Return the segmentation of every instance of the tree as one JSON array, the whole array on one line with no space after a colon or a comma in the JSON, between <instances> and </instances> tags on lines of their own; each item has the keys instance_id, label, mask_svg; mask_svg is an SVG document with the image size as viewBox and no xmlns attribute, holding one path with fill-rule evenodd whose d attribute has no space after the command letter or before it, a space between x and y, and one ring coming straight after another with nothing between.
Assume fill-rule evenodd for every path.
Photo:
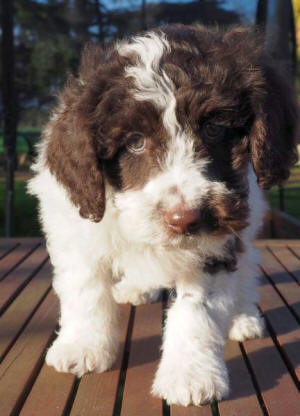
<instances>
[{"instance_id":1,"label":"tree","mask_svg":"<svg viewBox=\"0 0 300 416\"><path fill-rule=\"evenodd\" d=\"M300 0L293 0L292 3L293 3L294 15L296 29L297 47L297 53L299 57L300 55Z\"/></svg>"},{"instance_id":2,"label":"tree","mask_svg":"<svg viewBox=\"0 0 300 416\"><path fill-rule=\"evenodd\" d=\"M239 23L239 17L237 13L222 8L222 0L180 1L170 3L166 1L158 2L142 0L126 3L122 0L114 0L110 3L106 0L15 0L15 39L16 61L16 89L19 101L21 124L41 125L47 119L49 110L55 102L55 96L61 88L70 72L76 73L83 44L88 41L101 43L128 35L140 30L166 23L178 22L187 23L198 22L208 24L230 24ZM113 4L116 6L107 8Z\"/></svg>"},{"instance_id":3,"label":"tree","mask_svg":"<svg viewBox=\"0 0 300 416\"><path fill-rule=\"evenodd\" d=\"M4 144L7 176L6 185L6 218L5 231L7 237L11 237L13 233L13 218L14 196L14 177L15 157L16 137L17 115L17 101L15 91L15 78L14 39L13 29L14 25L13 19L14 13L14 4L13 0L2 0L1 21L2 32L1 55L2 66L1 67L1 72L3 107L4 129Z\"/></svg>"}]
</instances>

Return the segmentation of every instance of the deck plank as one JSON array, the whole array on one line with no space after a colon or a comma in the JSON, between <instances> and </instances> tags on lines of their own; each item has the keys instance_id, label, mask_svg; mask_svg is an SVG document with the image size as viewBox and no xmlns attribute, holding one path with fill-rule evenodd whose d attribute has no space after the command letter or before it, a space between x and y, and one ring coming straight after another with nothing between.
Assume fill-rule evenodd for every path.
<instances>
[{"instance_id":1,"label":"deck plank","mask_svg":"<svg viewBox=\"0 0 300 416\"><path fill-rule=\"evenodd\" d=\"M300 247L292 247L288 245L288 249L297 260L298 262L298 270L297 268L296 270L297 264L296 267L293 267L293 271L292 272L294 277L295 277L299 284L300 284L300 262ZM294 260L293 261L294 263Z\"/></svg>"},{"instance_id":2,"label":"deck plank","mask_svg":"<svg viewBox=\"0 0 300 416\"><path fill-rule=\"evenodd\" d=\"M246 352L262 395L265 404L270 416L297 415L300 411L298 391L290 375L277 350L270 336L264 337L266 338L249 340L243 343Z\"/></svg>"},{"instance_id":3,"label":"deck plank","mask_svg":"<svg viewBox=\"0 0 300 416\"><path fill-rule=\"evenodd\" d=\"M20 294L8 308L1 317L0 322L0 361L8 349L12 344L27 321L47 292L51 286L51 268L48 262L44 266L34 277Z\"/></svg>"},{"instance_id":4,"label":"deck plank","mask_svg":"<svg viewBox=\"0 0 300 416\"><path fill-rule=\"evenodd\" d=\"M40 245L37 249L30 254L25 260L10 273L7 276L0 284L0 316L8 305L15 297L26 285L32 277L41 266L45 262L48 257L44 245Z\"/></svg>"},{"instance_id":5,"label":"deck plank","mask_svg":"<svg viewBox=\"0 0 300 416\"><path fill-rule=\"evenodd\" d=\"M273 246L269 247L274 255L283 265L287 270L294 278L299 284L300 282L300 260L293 252L286 246L279 247Z\"/></svg>"},{"instance_id":6,"label":"deck plank","mask_svg":"<svg viewBox=\"0 0 300 416\"><path fill-rule=\"evenodd\" d=\"M261 248L262 260L262 265L263 269L287 303L297 316L300 320L300 288L299 286L283 267L269 250L265 248Z\"/></svg>"},{"instance_id":7,"label":"deck plank","mask_svg":"<svg viewBox=\"0 0 300 416\"><path fill-rule=\"evenodd\" d=\"M230 394L228 398L218 404L219 412L220 416L256 416L263 415L263 412L259 404L254 387L240 349L238 342L228 341L225 350L225 358L229 372L230 384Z\"/></svg>"},{"instance_id":8,"label":"deck plank","mask_svg":"<svg viewBox=\"0 0 300 416\"><path fill-rule=\"evenodd\" d=\"M44 363L40 372L27 398L23 407L19 414L21 416L62 416L63 414L73 389L76 378L73 374L61 373L56 372L54 368L48 366Z\"/></svg>"},{"instance_id":9,"label":"deck plank","mask_svg":"<svg viewBox=\"0 0 300 416\"><path fill-rule=\"evenodd\" d=\"M257 239L256 241L255 239L254 245L259 248L261 247L270 246L274 247L273 246L277 247L280 246L280 247L285 246L289 246L295 248L299 248L300 250L300 239Z\"/></svg>"},{"instance_id":10,"label":"deck plank","mask_svg":"<svg viewBox=\"0 0 300 416\"><path fill-rule=\"evenodd\" d=\"M170 405L170 416L212 416L213 414L210 405L200 406L192 406L184 407L176 405L172 405L171 407Z\"/></svg>"},{"instance_id":11,"label":"deck plank","mask_svg":"<svg viewBox=\"0 0 300 416\"><path fill-rule=\"evenodd\" d=\"M289 248L298 259L300 260L300 239L299 242L299 246L292 245L288 243L288 246Z\"/></svg>"},{"instance_id":12,"label":"deck plank","mask_svg":"<svg viewBox=\"0 0 300 416\"><path fill-rule=\"evenodd\" d=\"M93 373L85 375L81 379L74 403L71 410L70 416L82 416L80 415L97 416L102 415L109 416L113 415L117 394L121 368L129 322L130 314L131 309L129 305L122 305L121 308L120 343L121 346L119 356L117 361L111 370L100 374ZM48 416L53 416L50 412Z\"/></svg>"},{"instance_id":13,"label":"deck plank","mask_svg":"<svg viewBox=\"0 0 300 416\"><path fill-rule=\"evenodd\" d=\"M159 357L159 349L161 341L162 313L162 303L148 305L142 305L136 308L136 311L132 335L128 367L126 375L123 400L121 412L121 416L151 416L155 415L158 416L162 414L162 401L151 396L150 392L152 383L158 363Z\"/></svg>"},{"instance_id":14,"label":"deck plank","mask_svg":"<svg viewBox=\"0 0 300 416\"><path fill-rule=\"evenodd\" d=\"M0 395L1 399L0 404L0 412L1 416L8 416L13 414L17 414L18 410L27 394L35 377L37 371L42 363L44 351L48 343L51 338L56 325L58 305L58 300L51 291L35 313L23 332L5 358L1 365L0 374Z\"/></svg>"},{"instance_id":15,"label":"deck plank","mask_svg":"<svg viewBox=\"0 0 300 416\"><path fill-rule=\"evenodd\" d=\"M126 360L122 362L122 353L112 370L99 375L94 373L83 376L79 383L73 375L58 373L43 363L45 350L53 336L58 309L58 300L50 290L52 273L50 263L45 261L46 251L41 245L42 239L0 239L0 277L4 277L0 285L0 314L2 305L2 315L0 319L0 356L3 360L0 371L0 415L42 416L79 416L114 415L116 398L122 416L158 416L163 414L163 402L150 395L151 386L158 363L161 339L162 307L160 303L135 307L135 317L132 331L127 372L123 367ZM269 416L300 415L299 395L296 386L296 377L300 378L299 358L300 338L299 320L300 296L299 280L300 272L300 240L262 240L255 243L262 252L264 274L260 283L260 307L268 323L268 328L265 338L247 341L242 344ZM225 351L225 357L229 370L232 389L229 398L218 403L219 416L254 416L263 414L249 372L238 343L229 341ZM193 407L184 408L179 406L170 406L170 416L212 416L211 406ZM130 306L123 306L121 337L123 349L128 327ZM125 377L122 404L118 403L122 397L120 382ZM270 329L273 339L268 334Z\"/></svg>"},{"instance_id":16,"label":"deck plank","mask_svg":"<svg viewBox=\"0 0 300 416\"><path fill-rule=\"evenodd\" d=\"M300 330L299 325L296 320L278 294L274 289L265 276L262 275L259 288L260 298L259 305L265 316L273 329L279 344L282 348L292 367L299 381L300 379L299 348L300 346Z\"/></svg>"},{"instance_id":17,"label":"deck plank","mask_svg":"<svg viewBox=\"0 0 300 416\"><path fill-rule=\"evenodd\" d=\"M0 243L0 260L4 257L21 243L17 242L19 241L12 240L6 239L8 240L2 240Z\"/></svg>"},{"instance_id":18,"label":"deck plank","mask_svg":"<svg viewBox=\"0 0 300 416\"><path fill-rule=\"evenodd\" d=\"M0 264L0 281L4 279L8 274L10 272L16 268L18 264L20 264L32 250L40 244L40 240L32 239L21 243L13 250L8 253L5 257L1 259Z\"/></svg>"}]
</instances>

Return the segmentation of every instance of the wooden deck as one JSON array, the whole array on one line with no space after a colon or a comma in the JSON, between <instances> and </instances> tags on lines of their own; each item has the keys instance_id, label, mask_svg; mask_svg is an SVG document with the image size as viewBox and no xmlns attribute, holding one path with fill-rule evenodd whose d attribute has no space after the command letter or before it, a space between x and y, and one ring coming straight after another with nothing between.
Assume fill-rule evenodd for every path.
<instances>
[{"instance_id":1,"label":"wooden deck","mask_svg":"<svg viewBox=\"0 0 300 416\"><path fill-rule=\"evenodd\" d=\"M299 364L300 354L300 240L262 240L257 243L262 252L263 261L259 306L266 320L267 329L265 338L242 343L228 342L225 353L231 380L231 395L228 399L210 406L185 408L177 406L168 407L165 403L150 396L149 391L159 357L159 346L161 342L162 304L158 303L135 308L125 305L122 309L122 329L121 334L122 350L118 361L112 370L102 374L87 374L79 380L72 375L58 373L44 364L45 351L53 339L56 326L58 302L51 289L51 269L43 242L38 239L22 239L18 240L0 240L0 360L0 415L45 416L71 415L75 416L151 416L167 415L176 416L206 416L210 415L231 416L267 415L272 416L300 416L299 384L300 370Z\"/></svg>"}]
</instances>

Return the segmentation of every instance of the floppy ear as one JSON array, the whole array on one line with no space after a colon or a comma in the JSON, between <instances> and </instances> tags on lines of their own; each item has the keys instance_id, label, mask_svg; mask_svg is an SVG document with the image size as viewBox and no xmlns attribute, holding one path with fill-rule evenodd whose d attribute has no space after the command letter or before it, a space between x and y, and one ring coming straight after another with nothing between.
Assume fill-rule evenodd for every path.
<instances>
[{"instance_id":1,"label":"floppy ear","mask_svg":"<svg viewBox=\"0 0 300 416\"><path fill-rule=\"evenodd\" d=\"M64 187L67 191L70 198L74 205L78 207L80 215L84 218L88 218L95 222L99 222L103 218L105 207L105 190L101 162L98 160L89 123L88 116L94 104L91 101L91 97L85 96L84 87L79 80L71 79L61 95L61 103L53 118L50 122L46 131L46 137L47 145L46 158L47 164L51 172Z\"/></svg>"},{"instance_id":2,"label":"floppy ear","mask_svg":"<svg viewBox=\"0 0 300 416\"><path fill-rule=\"evenodd\" d=\"M276 71L270 66L264 66L265 92L260 103L257 104L255 120L250 135L251 140L250 144L252 156L252 162L256 173L259 186L265 190L276 184L280 184L289 177L289 172L291 167L298 159L295 142L297 119L297 112L298 112L295 95L292 89Z\"/></svg>"}]
</instances>

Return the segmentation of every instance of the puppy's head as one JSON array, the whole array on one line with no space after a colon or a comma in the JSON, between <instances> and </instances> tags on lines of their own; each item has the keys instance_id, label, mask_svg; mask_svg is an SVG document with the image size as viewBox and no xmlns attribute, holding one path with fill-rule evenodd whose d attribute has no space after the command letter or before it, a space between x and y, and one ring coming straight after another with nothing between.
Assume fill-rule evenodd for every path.
<instances>
[{"instance_id":1,"label":"puppy's head","mask_svg":"<svg viewBox=\"0 0 300 416\"><path fill-rule=\"evenodd\" d=\"M68 192L73 203L79 207L80 215L93 221L101 221L105 210L105 183L109 186L113 202L119 213L120 226L128 238L140 241L165 242L202 235L224 235L237 232L247 226L248 210L248 171L251 163L257 176L258 183L264 190L287 179L291 165L296 161L295 144L296 105L292 92L266 58L254 34L244 29L235 29L223 35L205 29L174 25L133 38L105 51L89 46L83 55L79 77L71 79L61 95L61 103L50 125L47 152L47 162L51 171Z\"/></svg>"}]
</instances>

